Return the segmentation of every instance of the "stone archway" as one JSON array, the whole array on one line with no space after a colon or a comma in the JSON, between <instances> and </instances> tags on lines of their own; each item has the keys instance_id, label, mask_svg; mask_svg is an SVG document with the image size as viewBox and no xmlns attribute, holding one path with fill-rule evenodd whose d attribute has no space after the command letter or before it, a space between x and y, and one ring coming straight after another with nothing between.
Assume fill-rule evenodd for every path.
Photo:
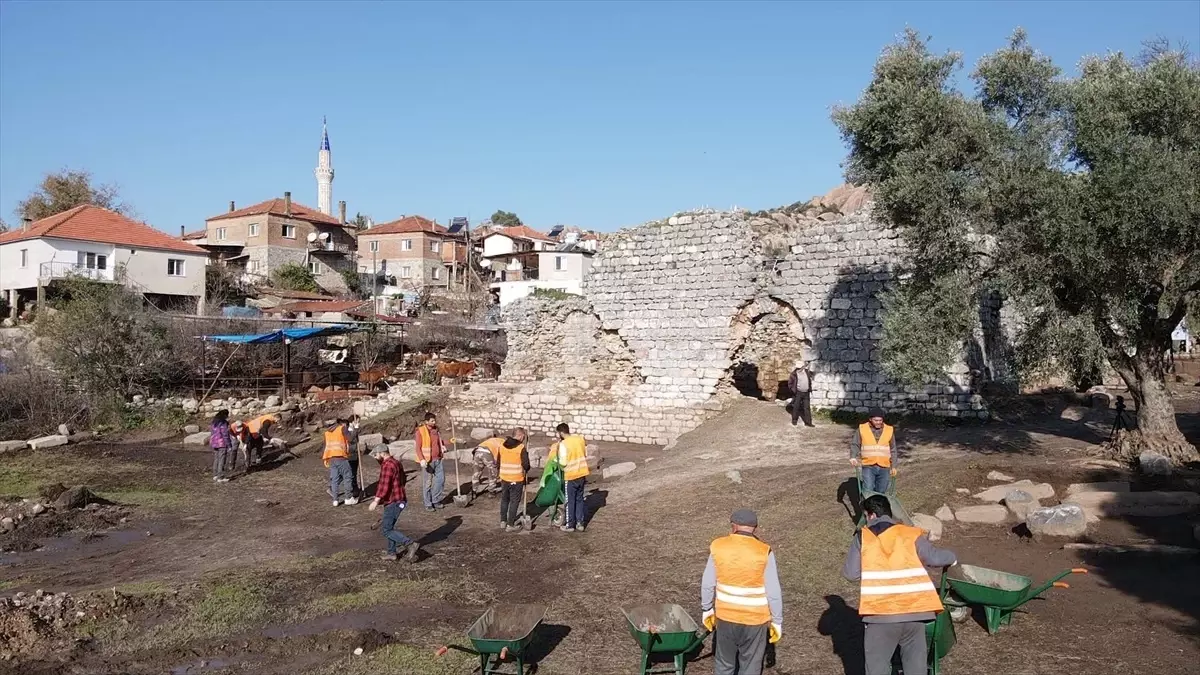
<instances>
[{"instance_id":1,"label":"stone archway","mask_svg":"<svg viewBox=\"0 0 1200 675\"><path fill-rule=\"evenodd\" d=\"M761 297L742 307L733 320L731 334L730 370L727 383L743 395L770 401L791 396L786 387L794 362L808 354L810 344L798 315L788 303L772 297Z\"/></svg>"}]
</instances>

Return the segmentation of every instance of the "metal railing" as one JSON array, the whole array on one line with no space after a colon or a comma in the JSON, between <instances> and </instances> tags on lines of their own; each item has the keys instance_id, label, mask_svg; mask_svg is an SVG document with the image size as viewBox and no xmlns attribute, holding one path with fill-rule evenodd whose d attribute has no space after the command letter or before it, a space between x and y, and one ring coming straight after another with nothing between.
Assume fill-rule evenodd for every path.
<instances>
[{"instance_id":1,"label":"metal railing","mask_svg":"<svg viewBox=\"0 0 1200 675\"><path fill-rule=\"evenodd\" d=\"M309 244L310 251L314 253L331 253L345 255L352 253L351 245L339 243L335 243L331 241L325 242L313 242Z\"/></svg>"},{"instance_id":2,"label":"metal railing","mask_svg":"<svg viewBox=\"0 0 1200 675\"><path fill-rule=\"evenodd\" d=\"M83 278L95 281L104 281L111 282L115 280L114 269L108 264L105 269L99 269L94 266L90 268L83 264L67 262L44 262L39 264L39 279L48 280L64 278Z\"/></svg>"}]
</instances>

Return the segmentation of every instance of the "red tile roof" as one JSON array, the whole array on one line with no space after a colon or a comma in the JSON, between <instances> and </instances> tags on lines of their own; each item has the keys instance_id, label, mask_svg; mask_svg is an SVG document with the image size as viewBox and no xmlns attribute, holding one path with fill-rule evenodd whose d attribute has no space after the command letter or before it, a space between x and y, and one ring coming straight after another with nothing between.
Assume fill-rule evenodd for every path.
<instances>
[{"instance_id":1,"label":"red tile roof","mask_svg":"<svg viewBox=\"0 0 1200 675\"><path fill-rule=\"evenodd\" d=\"M448 229L422 216L407 216L394 221L377 225L359 233L361 235L379 235L396 234L417 233L446 234Z\"/></svg>"},{"instance_id":2,"label":"red tile roof","mask_svg":"<svg viewBox=\"0 0 1200 675\"><path fill-rule=\"evenodd\" d=\"M259 295L277 297L282 299L303 300L329 301L338 300L334 296L322 293L291 290L266 287L260 287L256 289Z\"/></svg>"},{"instance_id":3,"label":"red tile roof","mask_svg":"<svg viewBox=\"0 0 1200 675\"><path fill-rule=\"evenodd\" d=\"M556 241L547 235L523 225L515 225L493 230L487 235L498 234L502 234L511 237L521 238L551 242Z\"/></svg>"},{"instance_id":4,"label":"red tile roof","mask_svg":"<svg viewBox=\"0 0 1200 675\"><path fill-rule=\"evenodd\" d=\"M343 301L301 301L285 303L275 307L263 310L264 313L292 313L296 314L303 313L317 314L331 312L345 312L363 307L369 304L369 301L357 300L347 300Z\"/></svg>"},{"instance_id":5,"label":"red tile roof","mask_svg":"<svg viewBox=\"0 0 1200 675\"><path fill-rule=\"evenodd\" d=\"M315 223L343 226L339 219L293 201L292 200L290 214L287 213L286 204L284 198L275 198L244 208L210 217L205 222L209 222L251 215L272 215L283 216Z\"/></svg>"},{"instance_id":6,"label":"red tile roof","mask_svg":"<svg viewBox=\"0 0 1200 675\"><path fill-rule=\"evenodd\" d=\"M0 235L0 244L10 243L44 237L109 244L137 248L158 249L185 253L207 255L204 249L180 240L150 226L104 208L92 205L83 205L30 223L27 230L19 228Z\"/></svg>"},{"instance_id":7,"label":"red tile roof","mask_svg":"<svg viewBox=\"0 0 1200 675\"><path fill-rule=\"evenodd\" d=\"M187 241L201 239L205 239L207 236L207 230L199 230L183 234L181 238L182 240Z\"/></svg>"}]
</instances>

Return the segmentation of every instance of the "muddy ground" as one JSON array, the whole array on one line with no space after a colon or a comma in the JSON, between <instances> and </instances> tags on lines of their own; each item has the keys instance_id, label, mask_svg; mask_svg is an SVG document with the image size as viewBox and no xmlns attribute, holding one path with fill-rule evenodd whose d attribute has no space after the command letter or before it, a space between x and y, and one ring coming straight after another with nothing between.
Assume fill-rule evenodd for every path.
<instances>
[{"instance_id":1,"label":"muddy ground","mask_svg":"<svg viewBox=\"0 0 1200 675\"><path fill-rule=\"evenodd\" d=\"M428 513L418 508L402 515L400 528L423 543L421 559L413 565L382 562L376 515L363 506L331 507L318 455L311 451L220 486L209 480L209 452L184 449L177 437L149 437L0 457L0 494L31 496L46 482L85 483L116 505L94 507L82 514L38 516L72 520L35 538L18 534L0 536L0 595L68 592L71 599L63 613L45 620L0 607L0 673L49 673L466 674L476 665L464 631L487 607L500 603L538 603L548 610L530 653L540 674L637 673L639 654L620 612L621 606L677 602L698 618L699 580L710 540L726 531L729 512L744 505L758 509L764 539L777 551L785 596L785 636L773 655L773 672L862 675L861 626L855 613L856 588L839 576L854 519L843 494L850 471L844 457L849 428L825 422L815 430L792 429L778 406L748 400L667 449L599 444L608 461L637 460L640 468L624 479L594 482L588 501L595 518L585 534L551 531L543 514L534 533L499 533L496 499L482 498L468 508ZM958 625L958 645L943 663L945 673L969 675L1192 673L1200 656L1200 561L1195 557L1082 556L1057 542L1026 539L1006 527L950 524L940 544L955 550L962 561L1042 579L1081 564L1092 571L1030 603L997 635L989 636L976 619ZM1123 472L1090 462L1090 449L1110 422L1101 412L1077 423L1051 411L1015 422L964 428L902 428L905 452L899 494L909 510L931 513L940 505L973 503L954 489L985 487L990 469L1054 484L1060 496L1069 482L1117 478ZM1093 542L1192 544L1192 521L1177 519L1108 520L1088 529ZM1181 420L1194 443L1199 441L1197 398L1182 391ZM712 673L707 646L687 668L697 675Z\"/></svg>"}]
</instances>

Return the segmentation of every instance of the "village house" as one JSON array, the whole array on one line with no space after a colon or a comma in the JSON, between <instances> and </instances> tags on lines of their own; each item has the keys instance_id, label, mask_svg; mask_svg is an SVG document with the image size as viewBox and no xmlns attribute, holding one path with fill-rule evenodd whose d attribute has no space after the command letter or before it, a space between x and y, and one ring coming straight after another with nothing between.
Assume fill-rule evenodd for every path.
<instances>
[{"instance_id":1,"label":"village house","mask_svg":"<svg viewBox=\"0 0 1200 675\"><path fill-rule=\"evenodd\" d=\"M358 233L359 262L358 269L360 273L377 276L384 281L384 286L394 287L404 293L419 293L427 289L454 289L462 284L467 267L467 245L462 235L450 234L446 228L422 216L406 216L394 221L380 224Z\"/></svg>"},{"instance_id":2,"label":"village house","mask_svg":"<svg viewBox=\"0 0 1200 675\"><path fill-rule=\"evenodd\" d=\"M528 295L539 289L560 291L575 294L581 293L583 283L591 268L593 252L583 247L576 239L569 243L559 243L549 236L522 225L493 230L482 238L483 257L480 263L487 271L493 295L501 306Z\"/></svg>"},{"instance_id":3,"label":"village house","mask_svg":"<svg viewBox=\"0 0 1200 675\"><path fill-rule=\"evenodd\" d=\"M334 217L292 201L290 191L283 196L240 209L231 201L227 212L207 218L205 231L183 235L183 239L208 251L213 262L232 268L248 283L257 284L267 282L278 268L286 264L298 264L307 268L322 288L340 294L349 290L342 272L355 270L356 242L353 225L347 223L345 202L339 202L339 217Z\"/></svg>"},{"instance_id":4,"label":"village house","mask_svg":"<svg viewBox=\"0 0 1200 675\"><path fill-rule=\"evenodd\" d=\"M46 218L23 223L21 227L0 235L0 291L14 316L30 302L43 300L46 289L63 279L81 277L101 282L121 283L141 293L149 302L162 309L202 313L205 300L205 270L208 258L205 250L115 212L94 205L83 205Z\"/></svg>"}]
</instances>

